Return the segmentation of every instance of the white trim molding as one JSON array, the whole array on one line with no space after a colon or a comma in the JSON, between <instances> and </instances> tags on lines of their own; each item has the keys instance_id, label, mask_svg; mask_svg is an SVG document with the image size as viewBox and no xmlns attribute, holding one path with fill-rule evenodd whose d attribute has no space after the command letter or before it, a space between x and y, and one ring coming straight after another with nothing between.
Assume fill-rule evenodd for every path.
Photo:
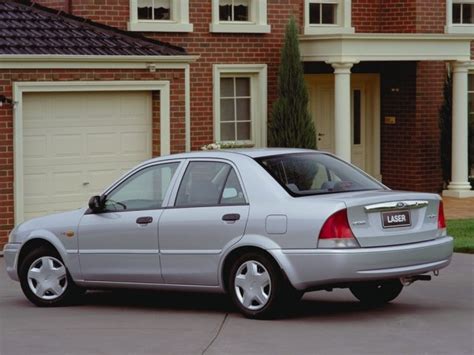
<instances>
[{"instance_id":1,"label":"white trim molding","mask_svg":"<svg viewBox=\"0 0 474 355\"><path fill-rule=\"evenodd\" d=\"M346 62L371 61L469 61L471 57L471 46L472 36L449 35L443 34L340 34L338 35L304 36L300 36L300 48L303 61Z\"/></svg>"},{"instance_id":2,"label":"white trim molding","mask_svg":"<svg viewBox=\"0 0 474 355\"><path fill-rule=\"evenodd\" d=\"M212 0L212 22L209 27L210 32L219 33L271 33L271 26L267 24L267 0L248 0L250 4L249 9L249 21L220 21L219 16L219 0Z\"/></svg>"},{"instance_id":3,"label":"white trim molding","mask_svg":"<svg viewBox=\"0 0 474 355\"><path fill-rule=\"evenodd\" d=\"M472 4L474 7L474 0L446 0L446 20L445 33L456 34L474 34L474 24L457 24L453 23L453 3L466 4Z\"/></svg>"},{"instance_id":4,"label":"white trim molding","mask_svg":"<svg viewBox=\"0 0 474 355\"><path fill-rule=\"evenodd\" d=\"M312 35L335 34L348 34L355 33L355 29L352 25L352 13L351 0L304 0L304 35ZM329 4L337 6L336 13L336 24L310 24L310 4Z\"/></svg>"},{"instance_id":5,"label":"white trim molding","mask_svg":"<svg viewBox=\"0 0 474 355\"><path fill-rule=\"evenodd\" d=\"M172 69L180 65L196 62L200 56L187 55L179 56L120 56L58 55L0 55L0 69L150 69L151 65L159 69Z\"/></svg>"},{"instance_id":6,"label":"white trim molding","mask_svg":"<svg viewBox=\"0 0 474 355\"><path fill-rule=\"evenodd\" d=\"M138 19L138 0L130 0L129 4L130 20L128 23L128 30L132 31L149 32L193 32L193 24L189 24L189 0L170 0L171 12L171 20L142 20Z\"/></svg>"},{"instance_id":7,"label":"white trim molding","mask_svg":"<svg viewBox=\"0 0 474 355\"><path fill-rule=\"evenodd\" d=\"M23 155L23 95L26 93L64 92L135 91L160 91L160 152L162 156L170 154L170 81L82 81L62 81L60 82L14 82L13 87L14 113L13 112L14 130L14 190L15 226L24 220L24 202Z\"/></svg>"},{"instance_id":8,"label":"white trim molding","mask_svg":"<svg viewBox=\"0 0 474 355\"><path fill-rule=\"evenodd\" d=\"M217 143L221 141L220 136L220 80L222 76L247 76L251 78L251 115L252 119L251 130L252 139L250 141L236 142L238 144L248 144L257 147L265 147L267 144L267 64L213 64L213 105L214 127L214 139Z\"/></svg>"}]
</instances>

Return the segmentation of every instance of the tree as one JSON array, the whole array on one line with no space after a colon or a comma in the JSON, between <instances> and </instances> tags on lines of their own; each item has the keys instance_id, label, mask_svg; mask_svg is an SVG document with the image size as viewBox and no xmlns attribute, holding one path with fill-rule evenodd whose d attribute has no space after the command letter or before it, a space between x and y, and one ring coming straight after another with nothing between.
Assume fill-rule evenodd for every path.
<instances>
[{"instance_id":1,"label":"tree","mask_svg":"<svg viewBox=\"0 0 474 355\"><path fill-rule=\"evenodd\" d=\"M316 149L316 136L314 123L308 111L308 95L304 80L304 73L299 50L298 31L296 22L294 17L292 17L286 27L286 31L284 43L281 53L278 81L278 100L274 103L268 133L268 144L272 147L291 147Z\"/></svg>"},{"instance_id":2,"label":"tree","mask_svg":"<svg viewBox=\"0 0 474 355\"><path fill-rule=\"evenodd\" d=\"M440 140L440 150L443 180L446 187L451 179L451 166L452 136L452 78L448 73L444 86L444 102L440 109L439 116Z\"/></svg>"}]
</instances>

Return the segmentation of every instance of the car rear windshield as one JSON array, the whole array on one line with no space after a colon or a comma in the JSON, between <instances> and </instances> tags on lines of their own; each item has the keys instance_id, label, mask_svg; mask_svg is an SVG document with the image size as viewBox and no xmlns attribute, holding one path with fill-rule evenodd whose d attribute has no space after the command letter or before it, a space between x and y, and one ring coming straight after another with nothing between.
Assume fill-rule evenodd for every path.
<instances>
[{"instance_id":1,"label":"car rear windshield","mask_svg":"<svg viewBox=\"0 0 474 355\"><path fill-rule=\"evenodd\" d=\"M275 180L293 196L302 196L343 192L374 190L381 190L385 187L375 180L364 174L348 164L336 158L326 154L320 153L296 153L292 154L264 157L256 159Z\"/></svg>"}]
</instances>

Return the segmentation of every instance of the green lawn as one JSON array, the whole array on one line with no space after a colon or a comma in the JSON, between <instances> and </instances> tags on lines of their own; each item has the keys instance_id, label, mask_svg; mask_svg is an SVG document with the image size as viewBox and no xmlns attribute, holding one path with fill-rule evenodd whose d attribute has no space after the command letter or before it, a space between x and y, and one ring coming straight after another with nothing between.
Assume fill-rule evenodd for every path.
<instances>
[{"instance_id":1,"label":"green lawn","mask_svg":"<svg viewBox=\"0 0 474 355\"><path fill-rule=\"evenodd\" d=\"M469 253L474 254L474 219L467 219L463 220L447 220L447 226L448 234L454 238L454 251L457 252Z\"/></svg>"}]
</instances>

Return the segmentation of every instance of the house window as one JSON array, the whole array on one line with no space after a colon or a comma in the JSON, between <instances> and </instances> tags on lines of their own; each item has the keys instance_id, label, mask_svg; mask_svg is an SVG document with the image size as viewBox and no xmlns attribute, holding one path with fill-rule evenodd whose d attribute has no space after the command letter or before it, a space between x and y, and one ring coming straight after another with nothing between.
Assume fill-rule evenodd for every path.
<instances>
[{"instance_id":1,"label":"house window","mask_svg":"<svg viewBox=\"0 0 474 355\"><path fill-rule=\"evenodd\" d=\"M468 89L468 109L469 141L469 156L470 168L469 172L470 176L474 176L474 72L469 74Z\"/></svg>"},{"instance_id":2,"label":"house window","mask_svg":"<svg viewBox=\"0 0 474 355\"><path fill-rule=\"evenodd\" d=\"M474 4L453 2L452 15L452 23L455 24L474 24Z\"/></svg>"},{"instance_id":3,"label":"house window","mask_svg":"<svg viewBox=\"0 0 474 355\"><path fill-rule=\"evenodd\" d=\"M171 0L138 0L138 7L137 12L138 16L138 20L171 20Z\"/></svg>"},{"instance_id":4,"label":"house window","mask_svg":"<svg viewBox=\"0 0 474 355\"><path fill-rule=\"evenodd\" d=\"M212 22L210 25L210 31L218 33L269 33L271 28L267 23L267 0L212 0Z\"/></svg>"},{"instance_id":5,"label":"house window","mask_svg":"<svg viewBox=\"0 0 474 355\"><path fill-rule=\"evenodd\" d=\"M353 27L351 27L351 0L305 0L305 26L304 33L308 35L323 34L350 33L354 33L355 31Z\"/></svg>"},{"instance_id":6,"label":"house window","mask_svg":"<svg viewBox=\"0 0 474 355\"><path fill-rule=\"evenodd\" d=\"M219 0L219 21L249 21L249 4L251 0Z\"/></svg>"},{"instance_id":7,"label":"house window","mask_svg":"<svg viewBox=\"0 0 474 355\"><path fill-rule=\"evenodd\" d=\"M474 0L447 0L446 7L446 25L445 32L447 33L474 34Z\"/></svg>"},{"instance_id":8,"label":"house window","mask_svg":"<svg viewBox=\"0 0 474 355\"><path fill-rule=\"evenodd\" d=\"M332 24L337 24L337 11L338 3L309 3L309 21L311 25Z\"/></svg>"},{"instance_id":9,"label":"house window","mask_svg":"<svg viewBox=\"0 0 474 355\"><path fill-rule=\"evenodd\" d=\"M254 65L250 64L244 64L242 65L214 65L214 139L218 142L232 142L240 145L244 145L260 147L265 146L266 142L267 100L267 67L263 64Z\"/></svg>"},{"instance_id":10,"label":"house window","mask_svg":"<svg viewBox=\"0 0 474 355\"><path fill-rule=\"evenodd\" d=\"M189 23L189 0L130 0L130 21L127 28L132 31L159 32L193 32L193 25Z\"/></svg>"},{"instance_id":11,"label":"house window","mask_svg":"<svg viewBox=\"0 0 474 355\"><path fill-rule=\"evenodd\" d=\"M220 132L221 140L226 141L251 141L251 124L252 120L251 113L251 77L221 77L220 82Z\"/></svg>"}]
</instances>

